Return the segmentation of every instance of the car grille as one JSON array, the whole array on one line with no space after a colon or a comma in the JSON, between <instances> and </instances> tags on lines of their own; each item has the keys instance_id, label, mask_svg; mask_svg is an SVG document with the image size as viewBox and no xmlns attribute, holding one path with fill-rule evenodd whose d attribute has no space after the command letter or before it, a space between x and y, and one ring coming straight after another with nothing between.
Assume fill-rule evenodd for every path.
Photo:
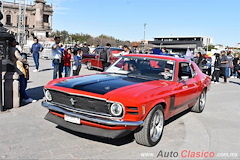
<instances>
[{"instance_id":1,"label":"car grille","mask_svg":"<svg viewBox=\"0 0 240 160\"><path fill-rule=\"evenodd\" d=\"M66 93L50 90L50 92L52 96L52 102L68 106L72 108L74 108L79 109L96 113L102 113L111 116L108 109L110 104L105 101L92 98L80 96L75 95L71 95ZM74 100L74 104L73 102Z\"/></svg>"}]
</instances>

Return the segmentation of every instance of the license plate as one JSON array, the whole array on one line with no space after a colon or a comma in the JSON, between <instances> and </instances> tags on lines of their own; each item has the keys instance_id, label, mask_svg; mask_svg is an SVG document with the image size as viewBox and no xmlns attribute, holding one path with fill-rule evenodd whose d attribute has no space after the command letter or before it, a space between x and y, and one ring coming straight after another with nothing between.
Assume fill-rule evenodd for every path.
<instances>
[{"instance_id":1,"label":"license plate","mask_svg":"<svg viewBox=\"0 0 240 160\"><path fill-rule=\"evenodd\" d=\"M80 124L80 118L74 117L68 115L64 115L64 120L72 123Z\"/></svg>"}]
</instances>

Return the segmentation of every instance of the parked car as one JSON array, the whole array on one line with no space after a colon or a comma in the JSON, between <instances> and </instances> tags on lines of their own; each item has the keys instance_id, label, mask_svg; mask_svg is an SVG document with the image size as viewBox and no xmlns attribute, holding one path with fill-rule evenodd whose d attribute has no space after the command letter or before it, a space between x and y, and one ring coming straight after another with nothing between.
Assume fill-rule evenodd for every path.
<instances>
[{"instance_id":1,"label":"parked car","mask_svg":"<svg viewBox=\"0 0 240 160\"><path fill-rule=\"evenodd\" d=\"M190 108L192 111L200 113L204 110L206 102L206 94L210 87L210 77L202 73L198 67L194 62L190 62L184 59L168 56L132 54L121 57L103 73L92 75L70 77L53 80L48 83L44 88L45 96L46 99L41 104L49 110L45 119L68 129L83 133L102 137L117 138L128 135L129 133L134 132L134 136L137 143L147 146L154 146L160 141L163 131L165 121L181 112Z\"/></svg>"},{"instance_id":2,"label":"parked car","mask_svg":"<svg viewBox=\"0 0 240 160\"><path fill-rule=\"evenodd\" d=\"M44 48L42 52L40 52L40 58L45 59L53 60L52 59L52 45L55 43L45 43L47 44L43 44L43 48Z\"/></svg>"},{"instance_id":3,"label":"parked car","mask_svg":"<svg viewBox=\"0 0 240 160\"><path fill-rule=\"evenodd\" d=\"M89 56L90 57L85 57L88 55L83 56L82 63L87 65L87 69L97 68L98 69L103 70L102 61L99 60L100 56L100 54L101 50L105 47L99 47L95 49L92 54L88 54ZM123 51L123 49L119 48L117 48L111 47L112 52L113 56L112 58L111 56L111 61L114 62L118 59L118 58L113 55L116 54L117 54Z\"/></svg>"},{"instance_id":4,"label":"parked car","mask_svg":"<svg viewBox=\"0 0 240 160\"><path fill-rule=\"evenodd\" d=\"M212 66L211 63L212 65L212 58L210 56L204 55L203 54L204 57L202 63L202 72L210 76L212 72L212 68L211 70Z\"/></svg>"}]
</instances>

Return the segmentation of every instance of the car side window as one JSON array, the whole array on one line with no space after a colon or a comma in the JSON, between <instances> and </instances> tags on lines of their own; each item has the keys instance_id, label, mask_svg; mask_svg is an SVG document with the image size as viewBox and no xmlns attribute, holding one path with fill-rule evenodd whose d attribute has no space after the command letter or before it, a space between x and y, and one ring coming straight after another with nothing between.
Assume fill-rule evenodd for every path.
<instances>
[{"instance_id":1,"label":"car side window","mask_svg":"<svg viewBox=\"0 0 240 160\"><path fill-rule=\"evenodd\" d=\"M192 63L190 66L190 67L192 71L192 77L194 77L198 74L197 73Z\"/></svg>"},{"instance_id":2,"label":"car side window","mask_svg":"<svg viewBox=\"0 0 240 160\"><path fill-rule=\"evenodd\" d=\"M189 76L187 77L192 78L193 77L192 72L192 70L189 64L190 63L184 62L180 62L179 65L179 70L178 77L180 80L182 76Z\"/></svg>"}]
</instances>

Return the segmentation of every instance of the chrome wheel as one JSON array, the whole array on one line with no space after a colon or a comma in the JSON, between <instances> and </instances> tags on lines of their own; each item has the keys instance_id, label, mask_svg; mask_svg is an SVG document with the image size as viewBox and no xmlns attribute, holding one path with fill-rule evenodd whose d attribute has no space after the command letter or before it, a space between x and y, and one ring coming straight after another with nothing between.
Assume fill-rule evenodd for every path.
<instances>
[{"instance_id":1,"label":"chrome wheel","mask_svg":"<svg viewBox=\"0 0 240 160\"><path fill-rule=\"evenodd\" d=\"M152 120L151 119L150 130L150 137L153 142L157 142L159 139L161 135L163 130L164 118L163 114L161 110L157 110L154 114Z\"/></svg>"},{"instance_id":2,"label":"chrome wheel","mask_svg":"<svg viewBox=\"0 0 240 160\"><path fill-rule=\"evenodd\" d=\"M165 122L164 114L164 110L161 104L158 104L151 110L145 119L143 125L138 128L134 134L135 139L138 144L141 144L147 146L155 146L160 140L161 139L164 128L164 120Z\"/></svg>"},{"instance_id":3,"label":"chrome wheel","mask_svg":"<svg viewBox=\"0 0 240 160\"><path fill-rule=\"evenodd\" d=\"M195 104L191 107L191 111L198 113L200 113L204 110L206 103L206 90L203 90L199 97L198 98Z\"/></svg>"},{"instance_id":4,"label":"chrome wheel","mask_svg":"<svg viewBox=\"0 0 240 160\"><path fill-rule=\"evenodd\" d=\"M88 70L92 69L92 67L91 62L87 62L87 69L90 69Z\"/></svg>"},{"instance_id":5,"label":"chrome wheel","mask_svg":"<svg viewBox=\"0 0 240 160\"><path fill-rule=\"evenodd\" d=\"M201 112L204 108L206 103L206 92L202 92L199 98L199 103Z\"/></svg>"}]
</instances>

